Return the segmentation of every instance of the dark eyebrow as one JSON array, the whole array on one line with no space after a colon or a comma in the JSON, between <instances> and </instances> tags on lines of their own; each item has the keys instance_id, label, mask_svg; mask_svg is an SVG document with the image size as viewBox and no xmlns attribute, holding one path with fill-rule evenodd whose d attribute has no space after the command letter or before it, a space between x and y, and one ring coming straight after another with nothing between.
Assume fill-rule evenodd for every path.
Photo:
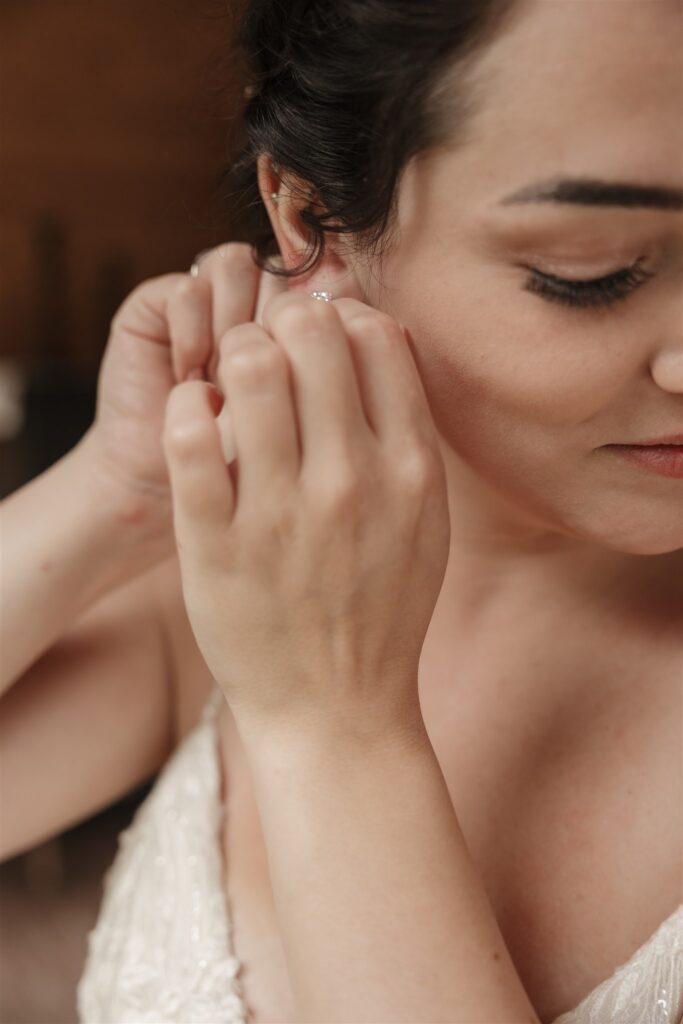
<instances>
[{"instance_id":1,"label":"dark eyebrow","mask_svg":"<svg viewBox=\"0 0 683 1024\"><path fill-rule=\"evenodd\" d=\"M668 210L683 210L683 190L623 183L612 183L589 178L558 178L526 186L501 200L501 205L541 202L567 203L594 206L616 206L634 208L646 208Z\"/></svg>"}]
</instances>

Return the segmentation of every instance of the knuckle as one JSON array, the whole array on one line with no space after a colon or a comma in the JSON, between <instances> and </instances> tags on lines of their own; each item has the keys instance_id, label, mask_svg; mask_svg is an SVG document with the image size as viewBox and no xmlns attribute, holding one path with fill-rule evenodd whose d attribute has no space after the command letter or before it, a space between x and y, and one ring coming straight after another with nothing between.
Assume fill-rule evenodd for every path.
<instances>
[{"instance_id":1,"label":"knuckle","mask_svg":"<svg viewBox=\"0 0 683 1024\"><path fill-rule=\"evenodd\" d=\"M143 303L147 295L156 279L148 279L134 286L119 307L112 319L111 323L114 328L142 299Z\"/></svg>"},{"instance_id":2,"label":"knuckle","mask_svg":"<svg viewBox=\"0 0 683 1024\"><path fill-rule=\"evenodd\" d=\"M280 365L279 353L274 345L255 341L227 353L225 361L225 369L233 378L237 377L241 380L260 380L270 376L279 369Z\"/></svg>"},{"instance_id":3,"label":"knuckle","mask_svg":"<svg viewBox=\"0 0 683 1024\"><path fill-rule=\"evenodd\" d=\"M171 452L176 460L182 462L188 462L196 458L198 452L204 450L209 436L209 427L215 429L212 424L197 421L191 417L180 420L175 420L167 417L163 432L163 442L166 449Z\"/></svg>"},{"instance_id":4,"label":"knuckle","mask_svg":"<svg viewBox=\"0 0 683 1024\"><path fill-rule=\"evenodd\" d=\"M176 289L185 281L194 281L189 275L178 272L172 272L143 280L134 286L117 309L111 321L112 327L118 326L132 311L141 306L145 307L157 297L162 294L172 300Z\"/></svg>"},{"instance_id":5,"label":"knuckle","mask_svg":"<svg viewBox=\"0 0 683 1024\"><path fill-rule=\"evenodd\" d=\"M251 254L251 247L248 243L230 242L217 247L208 255L207 259L211 260L217 258L221 265L229 269L233 268L240 269L254 266Z\"/></svg>"},{"instance_id":6,"label":"knuckle","mask_svg":"<svg viewBox=\"0 0 683 1024\"><path fill-rule=\"evenodd\" d=\"M145 294L152 289L162 285L171 288L186 275L179 273L170 273L168 274L147 278L137 283L128 294L127 301Z\"/></svg>"},{"instance_id":7,"label":"knuckle","mask_svg":"<svg viewBox=\"0 0 683 1024\"><path fill-rule=\"evenodd\" d=\"M328 329L338 315L328 303L298 299L282 306L274 311L273 321L276 327L284 333L305 333L311 330L323 330Z\"/></svg>"},{"instance_id":8,"label":"knuckle","mask_svg":"<svg viewBox=\"0 0 683 1024\"><path fill-rule=\"evenodd\" d=\"M277 510L272 512L265 526L267 536L269 544L290 549L300 536L301 529L299 518L284 498L278 504Z\"/></svg>"},{"instance_id":9,"label":"knuckle","mask_svg":"<svg viewBox=\"0 0 683 1024\"><path fill-rule=\"evenodd\" d=\"M260 329L253 324L249 323L241 323L231 327L222 334L218 342L218 348L220 359L227 359L229 355L232 351L254 342L255 336L261 337Z\"/></svg>"},{"instance_id":10,"label":"knuckle","mask_svg":"<svg viewBox=\"0 0 683 1024\"><path fill-rule=\"evenodd\" d=\"M318 495L319 506L326 518L340 519L348 517L358 509L362 492L362 485L359 477L350 466L338 466L326 481L319 486Z\"/></svg>"},{"instance_id":11,"label":"knuckle","mask_svg":"<svg viewBox=\"0 0 683 1024\"><path fill-rule=\"evenodd\" d=\"M358 333L393 346L404 342L404 336L399 324L388 315L381 312L375 314L363 313L353 318L352 325Z\"/></svg>"},{"instance_id":12,"label":"knuckle","mask_svg":"<svg viewBox=\"0 0 683 1024\"><path fill-rule=\"evenodd\" d=\"M198 276L194 278L188 275L184 275L181 279L174 284L172 288L172 294L173 298L181 300L203 301L211 289L210 282L205 279Z\"/></svg>"},{"instance_id":13,"label":"knuckle","mask_svg":"<svg viewBox=\"0 0 683 1024\"><path fill-rule=\"evenodd\" d=\"M418 496L432 493L441 486L441 474L438 462L432 451L424 445L414 446L410 449L404 450L398 463L398 471L402 487L405 493Z\"/></svg>"}]
</instances>

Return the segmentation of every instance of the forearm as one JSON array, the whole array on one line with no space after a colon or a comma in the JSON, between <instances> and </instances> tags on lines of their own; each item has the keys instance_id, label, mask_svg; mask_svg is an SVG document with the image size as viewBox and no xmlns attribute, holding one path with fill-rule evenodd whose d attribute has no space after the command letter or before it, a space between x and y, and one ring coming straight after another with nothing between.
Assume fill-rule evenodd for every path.
<instances>
[{"instance_id":1,"label":"forearm","mask_svg":"<svg viewBox=\"0 0 683 1024\"><path fill-rule=\"evenodd\" d=\"M0 696L63 634L80 612L110 589L150 567L162 554L162 539L145 520L145 509L139 502L124 500L114 485L108 488L104 479L92 471L87 456L89 439L87 433L75 448L39 476L2 501L0 508L1 548L0 584L1 588L0 629Z\"/></svg>"},{"instance_id":2,"label":"forearm","mask_svg":"<svg viewBox=\"0 0 683 1024\"><path fill-rule=\"evenodd\" d=\"M274 894L299 1021L351 1024L406 1021L412 1024L538 1024L538 1019L511 960L481 880L469 854L437 760L426 733L412 747L388 741L381 749L364 749L336 737L319 736L313 744L293 737L247 748L268 854Z\"/></svg>"}]
</instances>

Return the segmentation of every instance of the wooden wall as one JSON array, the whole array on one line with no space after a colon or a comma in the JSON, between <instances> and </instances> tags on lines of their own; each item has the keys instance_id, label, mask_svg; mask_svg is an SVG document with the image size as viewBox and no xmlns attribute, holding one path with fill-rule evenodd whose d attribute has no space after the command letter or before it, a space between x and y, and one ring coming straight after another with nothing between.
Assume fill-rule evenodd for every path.
<instances>
[{"instance_id":1,"label":"wooden wall","mask_svg":"<svg viewBox=\"0 0 683 1024\"><path fill-rule=\"evenodd\" d=\"M0 7L0 178L0 358L16 359L40 375L58 378L52 390L91 392L114 311L133 286L145 278L172 271L187 270L195 253L234 236L214 189L230 153L230 136L242 104L243 69L228 57L237 7L235 0L2 0ZM61 437L43 459L33 450L19 476L29 478L73 444L90 422L87 401L77 421L69 424L68 394L60 408L50 408L55 395L41 392L42 419L51 418L52 430L42 434ZM21 482L14 478L5 482L4 494ZM41 378L40 388L51 390Z\"/></svg>"}]
</instances>

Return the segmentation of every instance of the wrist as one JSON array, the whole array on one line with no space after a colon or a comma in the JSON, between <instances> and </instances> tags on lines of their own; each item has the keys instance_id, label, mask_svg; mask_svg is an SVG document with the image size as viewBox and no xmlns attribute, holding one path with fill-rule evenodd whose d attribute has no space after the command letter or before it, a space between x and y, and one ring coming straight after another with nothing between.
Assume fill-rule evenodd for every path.
<instances>
[{"instance_id":1,"label":"wrist","mask_svg":"<svg viewBox=\"0 0 683 1024\"><path fill-rule=\"evenodd\" d=\"M369 758L383 759L413 754L435 756L424 722L419 705L416 682L415 710L397 717L377 720L365 713L323 719L313 714L305 721L264 722L234 709L233 714L244 749L250 761L265 768L276 767L288 762L328 765L362 763Z\"/></svg>"},{"instance_id":2,"label":"wrist","mask_svg":"<svg viewBox=\"0 0 683 1024\"><path fill-rule=\"evenodd\" d=\"M260 736L251 742L242 738L257 805L267 834L276 842L280 831L280 816L288 807L300 814L311 813L318 822L328 807L333 806L342 821L346 816L346 809L361 802L365 808L381 808L394 797L397 787L405 793L409 786L424 793L424 785L446 787L442 771L426 732L387 734L383 740L359 744L356 737L350 738L347 732L312 735L293 731L288 734L280 733Z\"/></svg>"},{"instance_id":3,"label":"wrist","mask_svg":"<svg viewBox=\"0 0 683 1024\"><path fill-rule=\"evenodd\" d=\"M166 557L174 549L173 530L172 501L170 493L136 491L107 470L103 463L96 438L91 427L66 457L70 461L78 483L78 491L84 501L93 524L105 532L109 543L141 552L147 548L158 552L160 558Z\"/></svg>"},{"instance_id":4,"label":"wrist","mask_svg":"<svg viewBox=\"0 0 683 1024\"><path fill-rule=\"evenodd\" d=\"M78 507L84 544L89 549L95 589L100 592L133 577L167 558L175 548L170 498L167 506L155 496L136 495L113 478L109 478L95 457L92 438L88 432L64 459L64 470L70 476L66 484Z\"/></svg>"}]
</instances>

